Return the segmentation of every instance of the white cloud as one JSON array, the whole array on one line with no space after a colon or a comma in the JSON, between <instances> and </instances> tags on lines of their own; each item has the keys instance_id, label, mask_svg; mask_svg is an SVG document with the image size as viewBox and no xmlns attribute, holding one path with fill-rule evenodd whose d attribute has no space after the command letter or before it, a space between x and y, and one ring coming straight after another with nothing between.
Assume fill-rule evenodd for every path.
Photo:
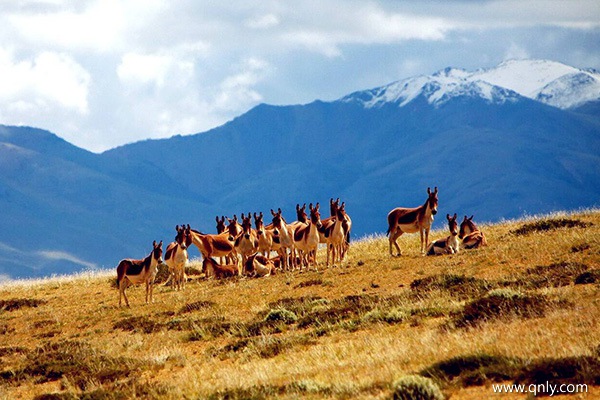
<instances>
[{"instance_id":1,"label":"white cloud","mask_svg":"<svg viewBox=\"0 0 600 400\"><path fill-rule=\"evenodd\" d=\"M222 124L260 102L286 104L310 101L316 98L335 98L364 87L380 85L415 74L429 73L446 66L477 68L500 62L502 56L515 58L530 57L556 58L560 61L579 60L577 66L598 68L597 45L592 45L600 26L600 3L596 0L575 0L568 2L553 0L496 0L476 1L309 0L293 3L276 0L252 0L234 3L154 0L1 0L0 8L0 123L33 125L52 130L75 144L96 150L145 138L200 132ZM538 30L543 33L539 38L532 34Z\"/></svg>"},{"instance_id":2,"label":"white cloud","mask_svg":"<svg viewBox=\"0 0 600 400\"><path fill-rule=\"evenodd\" d=\"M246 21L246 26L253 29L266 29L274 27L280 24L280 19L275 14L269 13L270 14L263 15L256 17L251 18Z\"/></svg>"},{"instance_id":3,"label":"white cloud","mask_svg":"<svg viewBox=\"0 0 600 400\"><path fill-rule=\"evenodd\" d=\"M224 79L220 85L220 90L214 103L215 109L220 110L239 111L251 105L261 101L264 97L254 88L264 77L269 68L269 64L265 61L257 58L250 58L243 61L240 71Z\"/></svg>"},{"instance_id":4,"label":"white cloud","mask_svg":"<svg viewBox=\"0 0 600 400\"><path fill-rule=\"evenodd\" d=\"M33 109L42 106L47 109L63 108L71 110L81 114L88 114L88 92L91 79L90 74L72 58L66 54L50 52L42 52L34 58L16 61L10 51L0 49L0 102L5 106L2 108L13 108L15 112L29 112Z\"/></svg>"},{"instance_id":5,"label":"white cloud","mask_svg":"<svg viewBox=\"0 0 600 400\"><path fill-rule=\"evenodd\" d=\"M61 251L47 250L49 251L39 251L36 253L47 259L52 260L63 260L71 262L82 266L88 268L92 269L97 268L97 264L83 260L69 253Z\"/></svg>"},{"instance_id":6,"label":"white cloud","mask_svg":"<svg viewBox=\"0 0 600 400\"><path fill-rule=\"evenodd\" d=\"M530 56L526 49L519 45L513 42L507 50L504 55L504 59L506 60L515 59L525 59L530 58Z\"/></svg>"},{"instance_id":7,"label":"white cloud","mask_svg":"<svg viewBox=\"0 0 600 400\"><path fill-rule=\"evenodd\" d=\"M57 46L62 49L80 49L104 52L110 52L127 45L127 40L134 39L136 30L145 28L153 18L167 7L164 0L96 0L84 2L74 2L74 6L65 3L55 2L49 8L47 4L36 4L40 9L30 6L33 11L9 14L7 18L8 23L13 26L18 35L36 46L43 45Z\"/></svg>"}]
</instances>

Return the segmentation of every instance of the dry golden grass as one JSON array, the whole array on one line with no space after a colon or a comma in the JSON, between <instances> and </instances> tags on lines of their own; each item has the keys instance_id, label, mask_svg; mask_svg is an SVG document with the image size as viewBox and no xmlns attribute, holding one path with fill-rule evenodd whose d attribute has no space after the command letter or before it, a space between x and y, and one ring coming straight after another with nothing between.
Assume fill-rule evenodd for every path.
<instances>
[{"instance_id":1,"label":"dry golden grass","mask_svg":"<svg viewBox=\"0 0 600 400\"><path fill-rule=\"evenodd\" d=\"M282 273L266 278L217 281L194 277L182 293L159 285L155 290L155 304L145 305L143 286L127 289L132 307L119 309L114 272L0 285L0 399L35 398L258 398L390 398L394 383L399 377L436 371L434 379L446 396L454 399L525 398L526 394L493 395L492 382L530 382L535 371L556 370L559 378L588 384L589 392L567 398L596 398L600 397L600 231L600 212L595 210L571 214L559 214L482 227L490 246L449 256L421 257L418 234L399 238L405 257L390 258L387 237L373 237L354 242L344 265L307 273ZM439 365L456 365L457 375L439 376ZM574 284L585 273L588 284ZM559 224L560 220L578 221L583 224ZM434 240L446 232L433 232Z\"/></svg>"}]
</instances>

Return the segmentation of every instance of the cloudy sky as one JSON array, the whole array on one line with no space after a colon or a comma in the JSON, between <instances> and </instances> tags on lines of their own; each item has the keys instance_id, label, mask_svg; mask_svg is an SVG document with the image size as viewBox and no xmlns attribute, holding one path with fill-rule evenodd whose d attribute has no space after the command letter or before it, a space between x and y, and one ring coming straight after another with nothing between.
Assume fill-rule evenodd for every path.
<instances>
[{"instance_id":1,"label":"cloudy sky","mask_svg":"<svg viewBox=\"0 0 600 400\"><path fill-rule=\"evenodd\" d=\"M411 1L319 0L297 1L275 0L174 0L1 0L0 5L0 124L33 126L47 129L83 148L98 152L136 140L202 132L220 125L260 103L284 105L308 103L316 99L333 100L357 90L371 88L419 74L430 74L449 65L470 70L492 67L509 58L547 58L578 67L600 69L600 0L531 0L481 1L417 0Z\"/></svg>"}]
</instances>

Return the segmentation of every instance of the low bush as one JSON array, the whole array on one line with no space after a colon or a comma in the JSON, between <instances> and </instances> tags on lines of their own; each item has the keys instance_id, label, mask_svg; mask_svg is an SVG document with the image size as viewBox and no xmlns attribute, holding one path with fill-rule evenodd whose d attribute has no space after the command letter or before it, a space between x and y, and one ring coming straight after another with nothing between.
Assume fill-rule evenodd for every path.
<instances>
[{"instance_id":1,"label":"low bush","mask_svg":"<svg viewBox=\"0 0 600 400\"><path fill-rule=\"evenodd\" d=\"M410 375L399 378L393 385L393 394L392 398L395 400L443 400L445 397L440 389L432 379L417 375Z\"/></svg>"},{"instance_id":2,"label":"low bush","mask_svg":"<svg viewBox=\"0 0 600 400\"><path fill-rule=\"evenodd\" d=\"M485 280L472 277L468 277L460 275L445 274L429 276L421 279L414 280L410 286L412 292L419 295L424 295L436 290L444 291L455 297L463 299L479 296L485 293L494 286Z\"/></svg>"},{"instance_id":3,"label":"low bush","mask_svg":"<svg viewBox=\"0 0 600 400\"><path fill-rule=\"evenodd\" d=\"M470 327L475 326L484 321L494 320L503 318L508 319L516 317L521 318L543 317L551 303L542 295L535 294L531 295L522 293L511 289L497 289L490 292L485 296L470 302L464 307L462 311L455 314L452 322L455 327Z\"/></svg>"},{"instance_id":4,"label":"low bush","mask_svg":"<svg viewBox=\"0 0 600 400\"><path fill-rule=\"evenodd\" d=\"M545 219L524 224L522 226L510 232L518 236L526 235L537 232L544 232L561 228L586 228L592 226L593 224L576 219L560 218L554 219Z\"/></svg>"}]
</instances>

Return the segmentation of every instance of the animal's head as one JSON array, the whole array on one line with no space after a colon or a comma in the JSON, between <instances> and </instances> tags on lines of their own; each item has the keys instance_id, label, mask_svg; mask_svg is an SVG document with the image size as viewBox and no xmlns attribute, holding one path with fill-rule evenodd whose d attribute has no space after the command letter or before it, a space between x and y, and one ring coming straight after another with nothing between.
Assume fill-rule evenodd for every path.
<instances>
[{"instance_id":1,"label":"animal's head","mask_svg":"<svg viewBox=\"0 0 600 400\"><path fill-rule=\"evenodd\" d=\"M242 231L246 239L249 239L252 229L251 216L250 212L246 218L243 213L241 214L242 220Z\"/></svg>"},{"instance_id":2,"label":"animal's head","mask_svg":"<svg viewBox=\"0 0 600 400\"><path fill-rule=\"evenodd\" d=\"M461 223L460 227L459 238L462 239L467 235L471 233L477 229L475 224L472 222L474 216L472 215L469 219L465 214L464 219Z\"/></svg>"},{"instance_id":3,"label":"animal's head","mask_svg":"<svg viewBox=\"0 0 600 400\"><path fill-rule=\"evenodd\" d=\"M340 200L338 197L334 202L334 199L332 197L330 200L330 215L331 217L335 217L337 215L337 211L339 207Z\"/></svg>"},{"instance_id":4,"label":"animal's head","mask_svg":"<svg viewBox=\"0 0 600 400\"><path fill-rule=\"evenodd\" d=\"M188 237L190 234L189 230L186 230L186 228L183 224L182 226L176 225L175 229L177 233L175 237L175 242L179 244L180 245L182 249L186 249L188 245L187 242Z\"/></svg>"},{"instance_id":5,"label":"animal's head","mask_svg":"<svg viewBox=\"0 0 600 400\"><path fill-rule=\"evenodd\" d=\"M156 261L158 265L159 264L163 263L162 254L163 256L162 242L163 244L162 240L157 244L156 241L153 241L152 259Z\"/></svg>"},{"instance_id":6,"label":"animal's head","mask_svg":"<svg viewBox=\"0 0 600 400\"><path fill-rule=\"evenodd\" d=\"M279 207L277 212L274 212L271 208L271 213L273 217L272 222L273 226L275 229L274 233L279 236L279 231L283 228L283 224L287 223L286 222L282 215L282 211Z\"/></svg>"},{"instance_id":7,"label":"animal's head","mask_svg":"<svg viewBox=\"0 0 600 400\"><path fill-rule=\"evenodd\" d=\"M304 223L308 222L308 217L306 211L306 204L304 204L301 208L299 204L297 204L296 207L297 216L297 220Z\"/></svg>"},{"instance_id":8,"label":"animal's head","mask_svg":"<svg viewBox=\"0 0 600 400\"><path fill-rule=\"evenodd\" d=\"M258 214L255 213L253 214L255 223L255 227L257 231L257 235L261 236L264 232L264 230L263 213L261 212Z\"/></svg>"},{"instance_id":9,"label":"animal's head","mask_svg":"<svg viewBox=\"0 0 600 400\"><path fill-rule=\"evenodd\" d=\"M319 210L320 206L318 202L314 208L311 202L309 206L310 212L310 222L315 225L318 227L316 228L321 228L322 224Z\"/></svg>"},{"instance_id":10,"label":"animal's head","mask_svg":"<svg viewBox=\"0 0 600 400\"><path fill-rule=\"evenodd\" d=\"M345 210L345 202L344 203L343 201L341 205L337 207L335 216L341 221L345 221L347 217L347 214Z\"/></svg>"},{"instance_id":11,"label":"animal's head","mask_svg":"<svg viewBox=\"0 0 600 400\"><path fill-rule=\"evenodd\" d=\"M217 233L219 234L224 232L226 228L225 222L225 218L223 215L220 220L218 216L216 218L216 225Z\"/></svg>"},{"instance_id":12,"label":"animal's head","mask_svg":"<svg viewBox=\"0 0 600 400\"><path fill-rule=\"evenodd\" d=\"M427 199L428 206L431 210L432 215L436 215L437 213L438 201L438 189L439 188L435 187L433 192L431 191L429 187L427 189L428 197L428 201Z\"/></svg>"},{"instance_id":13,"label":"animal's head","mask_svg":"<svg viewBox=\"0 0 600 400\"><path fill-rule=\"evenodd\" d=\"M455 236L459 233L458 230L457 215L456 213L451 217L448 213L447 216L448 224L451 235Z\"/></svg>"},{"instance_id":14,"label":"animal's head","mask_svg":"<svg viewBox=\"0 0 600 400\"><path fill-rule=\"evenodd\" d=\"M227 231L228 231L230 235L228 240L232 240L240 235L242 231L241 225L238 224L238 222L237 215L234 215L233 219L231 219L227 218L228 222Z\"/></svg>"}]
</instances>

